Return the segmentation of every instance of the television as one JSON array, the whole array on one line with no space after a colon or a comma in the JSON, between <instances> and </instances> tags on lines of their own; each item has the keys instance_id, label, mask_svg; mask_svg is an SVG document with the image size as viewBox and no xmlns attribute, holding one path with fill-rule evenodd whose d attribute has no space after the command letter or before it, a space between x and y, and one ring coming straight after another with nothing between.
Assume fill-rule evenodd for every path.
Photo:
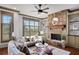
<instances>
[{"instance_id":1,"label":"television","mask_svg":"<svg viewBox=\"0 0 79 59\"><path fill-rule=\"evenodd\" d=\"M61 34L51 34L51 39L54 40L52 39L57 40L61 40Z\"/></svg>"}]
</instances>

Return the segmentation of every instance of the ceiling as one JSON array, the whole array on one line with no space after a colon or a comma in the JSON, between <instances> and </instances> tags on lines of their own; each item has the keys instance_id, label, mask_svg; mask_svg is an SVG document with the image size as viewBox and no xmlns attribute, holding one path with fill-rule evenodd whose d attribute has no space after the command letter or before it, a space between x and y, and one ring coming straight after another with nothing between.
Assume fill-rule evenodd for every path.
<instances>
[{"instance_id":1,"label":"ceiling","mask_svg":"<svg viewBox=\"0 0 79 59\"><path fill-rule=\"evenodd\" d=\"M78 9L79 8L79 4L49 4L45 5L49 7L49 10L45 10L49 12L48 13L48 14L46 14L43 13L39 14L37 12L33 12L31 11L36 11L38 10L34 8L35 4L10 4L4 5L6 4L1 4L1 6L10 7L8 8L16 9L20 11L20 13L28 15L37 17L42 18L44 18L48 16L48 15L49 14L54 13L65 9ZM45 7L45 6L44 5L44 7Z\"/></svg>"}]
</instances>

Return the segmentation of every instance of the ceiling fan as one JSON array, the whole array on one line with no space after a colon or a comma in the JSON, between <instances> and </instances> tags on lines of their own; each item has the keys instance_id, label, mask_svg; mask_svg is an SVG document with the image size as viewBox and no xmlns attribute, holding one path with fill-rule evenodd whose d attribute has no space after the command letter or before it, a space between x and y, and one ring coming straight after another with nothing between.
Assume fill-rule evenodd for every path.
<instances>
[{"instance_id":1,"label":"ceiling fan","mask_svg":"<svg viewBox=\"0 0 79 59\"><path fill-rule=\"evenodd\" d=\"M44 10L48 10L49 8L48 7L44 8L43 9L43 5L41 4L36 5L38 6L33 6L37 9L36 13L37 11L39 15L41 13L46 13L47 15L48 12Z\"/></svg>"}]
</instances>

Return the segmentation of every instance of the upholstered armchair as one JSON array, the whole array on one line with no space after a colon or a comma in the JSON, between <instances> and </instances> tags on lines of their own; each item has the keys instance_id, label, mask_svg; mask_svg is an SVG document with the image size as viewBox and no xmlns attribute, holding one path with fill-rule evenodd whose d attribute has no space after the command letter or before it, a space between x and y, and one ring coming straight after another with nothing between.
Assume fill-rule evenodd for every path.
<instances>
[{"instance_id":1,"label":"upholstered armchair","mask_svg":"<svg viewBox=\"0 0 79 59\"><path fill-rule=\"evenodd\" d=\"M8 45L8 55L26 55L23 53L18 49L17 48L15 45L13 40L9 42Z\"/></svg>"}]
</instances>

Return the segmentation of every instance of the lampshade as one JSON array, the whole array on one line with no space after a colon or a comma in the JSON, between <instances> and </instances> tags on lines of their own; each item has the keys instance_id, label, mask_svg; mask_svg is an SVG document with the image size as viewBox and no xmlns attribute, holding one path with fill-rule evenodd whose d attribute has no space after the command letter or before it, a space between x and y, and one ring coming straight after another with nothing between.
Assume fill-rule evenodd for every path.
<instances>
[{"instance_id":1,"label":"lampshade","mask_svg":"<svg viewBox=\"0 0 79 59\"><path fill-rule=\"evenodd\" d=\"M14 32L12 32L12 36L15 37Z\"/></svg>"},{"instance_id":2,"label":"lampshade","mask_svg":"<svg viewBox=\"0 0 79 59\"><path fill-rule=\"evenodd\" d=\"M44 34L44 32L42 31L40 31L40 34Z\"/></svg>"}]
</instances>

